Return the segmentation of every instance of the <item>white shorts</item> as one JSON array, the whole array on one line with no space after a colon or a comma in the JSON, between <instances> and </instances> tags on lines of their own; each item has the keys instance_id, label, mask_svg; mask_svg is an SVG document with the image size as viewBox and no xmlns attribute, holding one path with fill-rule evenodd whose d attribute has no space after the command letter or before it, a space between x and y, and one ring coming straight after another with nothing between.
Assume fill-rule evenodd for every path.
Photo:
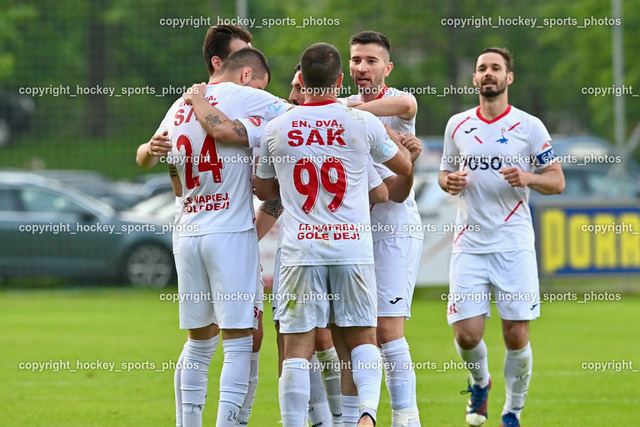
<instances>
[{"instance_id":1,"label":"white shorts","mask_svg":"<svg viewBox=\"0 0 640 427\"><path fill-rule=\"evenodd\" d=\"M450 326L455 322L480 315L490 316L492 302L496 304L500 318L506 320L533 320L540 316L540 300L538 274L535 251L522 250L511 252L478 254L458 252L452 254L450 266L450 291L448 296L447 319Z\"/></svg>"},{"instance_id":2,"label":"white shorts","mask_svg":"<svg viewBox=\"0 0 640 427\"><path fill-rule=\"evenodd\" d=\"M279 298L277 298L277 294L279 281L280 270L281 258L281 252L280 248L277 248L274 264L274 269L272 285L272 308L274 325L277 325L278 321L278 317L277 310L279 302Z\"/></svg>"},{"instance_id":3,"label":"white shorts","mask_svg":"<svg viewBox=\"0 0 640 427\"><path fill-rule=\"evenodd\" d=\"M373 242L378 304L378 317L401 317L410 318L411 314L410 309L422 252L423 240L409 237L396 237Z\"/></svg>"},{"instance_id":4,"label":"white shorts","mask_svg":"<svg viewBox=\"0 0 640 427\"><path fill-rule=\"evenodd\" d=\"M281 266L277 296L279 300L276 312L279 320L281 333L300 333L307 332L315 328L326 328L329 323L333 323L340 327L375 327L377 323L376 289L374 267L370 264L354 265L308 266Z\"/></svg>"},{"instance_id":5,"label":"white shorts","mask_svg":"<svg viewBox=\"0 0 640 427\"><path fill-rule=\"evenodd\" d=\"M215 323L222 329L245 329L254 327L256 291L259 281L259 261L257 237L255 230L248 230L243 232L229 233L215 233L199 236L181 236L178 241L178 253L176 257L176 264L178 275L178 289L180 296L179 316L181 329L195 329Z\"/></svg>"}]
</instances>

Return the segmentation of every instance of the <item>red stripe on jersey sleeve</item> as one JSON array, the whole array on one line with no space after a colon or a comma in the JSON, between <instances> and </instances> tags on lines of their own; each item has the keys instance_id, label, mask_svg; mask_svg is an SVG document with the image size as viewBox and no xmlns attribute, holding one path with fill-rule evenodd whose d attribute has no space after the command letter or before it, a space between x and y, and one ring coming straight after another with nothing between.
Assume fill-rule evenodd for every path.
<instances>
[{"instance_id":1,"label":"red stripe on jersey sleeve","mask_svg":"<svg viewBox=\"0 0 640 427\"><path fill-rule=\"evenodd\" d=\"M516 206L505 219L504 222L507 222L510 218L516 211L523 202L522 199Z\"/></svg>"},{"instance_id":2,"label":"red stripe on jersey sleeve","mask_svg":"<svg viewBox=\"0 0 640 427\"><path fill-rule=\"evenodd\" d=\"M513 125L513 126L508 129L508 131L510 131L514 129L514 128L520 124L520 122L517 123Z\"/></svg>"},{"instance_id":3,"label":"red stripe on jersey sleeve","mask_svg":"<svg viewBox=\"0 0 640 427\"><path fill-rule=\"evenodd\" d=\"M452 139L454 138L455 134L460 126L464 123L469 119L472 117L470 116L469 116L466 118L460 123L456 127L452 135Z\"/></svg>"},{"instance_id":4,"label":"red stripe on jersey sleeve","mask_svg":"<svg viewBox=\"0 0 640 427\"><path fill-rule=\"evenodd\" d=\"M478 142L482 144L484 142L482 141L481 141L476 135L475 138Z\"/></svg>"}]
</instances>

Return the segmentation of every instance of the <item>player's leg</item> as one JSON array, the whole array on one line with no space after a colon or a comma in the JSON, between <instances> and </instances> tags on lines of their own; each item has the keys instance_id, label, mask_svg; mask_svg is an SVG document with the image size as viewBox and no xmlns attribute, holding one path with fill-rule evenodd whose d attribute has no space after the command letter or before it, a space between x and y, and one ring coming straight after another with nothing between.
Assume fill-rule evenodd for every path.
<instances>
[{"instance_id":1,"label":"player's leg","mask_svg":"<svg viewBox=\"0 0 640 427\"><path fill-rule=\"evenodd\" d=\"M202 246L202 236L196 237L183 237L179 239L176 260L176 265L178 273L179 309L180 325L181 329L188 329L188 339L179 358L182 362L176 366L175 383L179 383L182 411L182 423L185 427L200 426L202 422L202 413L206 400L209 365L217 346L219 328L215 325L216 321L211 303L212 296L206 270L200 259L200 253Z\"/></svg>"},{"instance_id":2,"label":"player's leg","mask_svg":"<svg viewBox=\"0 0 640 427\"><path fill-rule=\"evenodd\" d=\"M310 394L308 416L309 421L312 426L325 427L330 427L332 424L332 416L329 407L326 393L322 381L322 367L320 361L314 353L310 360L311 364L309 373L310 377Z\"/></svg>"},{"instance_id":3,"label":"player's leg","mask_svg":"<svg viewBox=\"0 0 640 427\"><path fill-rule=\"evenodd\" d=\"M257 390L258 383L259 363L259 354L263 337L263 324L262 320L263 316L263 311L256 305L257 314L256 321L256 326L252 332L253 338L253 344L250 362L249 381L248 390L241 408L239 412L238 419L236 425L248 425L250 414Z\"/></svg>"},{"instance_id":4,"label":"player's leg","mask_svg":"<svg viewBox=\"0 0 640 427\"><path fill-rule=\"evenodd\" d=\"M408 426L415 427L420 425L415 388L416 377L407 341L404 336L404 323L410 316L410 309L422 248L422 240L406 237L385 239L374 243L375 266L378 298L378 320L377 333L385 368L385 379L390 396L392 411L392 426Z\"/></svg>"},{"instance_id":5,"label":"player's leg","mask_svg":"<svg viewBox=\"0 0 640 427\"><path fill-rule=\"evenodd\" d=\"M496 288L495 293L496 303L502 322L503 335L506 348L504 367L506 400L502 412L504 425L513 426L519 425L519 420L530 383L533 361L532 349L529 340L529 321L539 317L540 309L540 301L536 259L534 251L517 251L509 253L493 255Z\"/></svg>"},{"instance_id":6,"label":"player's leg","mask_svg":"<svg viewBox=\"0 0 640 427\"><path fill-rule=\"evenodd\" d=\"M371 426L375 424L380 395L380 386L382 378L382 361L379 349L376 345L377 340L375 327L377 323L377 298L373 265L346 265L330 267L330 282L334 293L338 296L333 302L333 320L336 326L342 328L343 335L339 337L350 352L353 382L356 386L359 400L359 426ZM338 347L336 336L334 341Z\"/></svg>"},{"instance_id":7,"label":"player's leg","mask_svg":"<svg viewBox=\"0 0 640 427\"><path fill-rule=\"evenodd\" d=\"M466 420L469 425L476 426L482 425L488 417L488 395L491 385L491 380L488 367L487 349L483 339L485 324L485 318L490 315L490 304L491 298L488 271L489 266L486 254L453 253L451 261L450 272L450 289L447 313L448 323L454 327L455 345L456 349L468 370L471 378L467 390L470 394L467 405L466 414Z\"/></svg>"},{"instance_id":8,"label":"player's leg","mask_svg":"<svg viewBox=\"0 0 640 427\"><path fill-rule=\"evenodd\" d=\"M310 365L309 361L314 353L315 333L317 327L325 327L329 320L329 302L325 299L314 298L310 300L310 295L318 295L326 293L328 280L327 267L321 266L281 266L279 274L278 296L280 300L277 312L281 332L284 342L284 358L282 372L279 381L279 397L282 422L284 427L298 427L302 425L305 419L310 397Z\"/></svg>"},{"instance_id":9,"label":"player's leg","mask_svg":"<svg viewBox=\"0 0 640 427\"><path fill-rule=\"evenodd\" d=\"M359 414L359 400L356 386L353 381L351 356L350 351L346 344L343 329L338 327L333 322L330 326L335 349L340 361L340 370L341 398L342 416L344 427L352 427L357 425Z\"/></svg>"},{"instance_id":10,"label":"player's leg","mask_svg":"<svg viewBox=\"0 0 640 427\"><path fill-rule=\"evenodd\" d=\"M224 359L220 377L220 391L216 427L235 426L239 412L248 391L253 340L252 332L255 322L256 285L259 281L259 261L257 237L253 229L244 232L230 233L217 233L204 236L202 253L203 261L206 266L213 297L213 309L223 340ZM244 269L238 269L231 267L240 261Z\"/></svg>"},{"instance_id":11,"label":"player's leg","mask_svg":"<svg viewBox=\"0 0 640 427\"><path fill-rule=\"evenodd\" d=\"M340 374L341 364L333 342L330 329L326 328L318 328L316 332L316 355L322 368L322 379L329 409L332 415L333 424L342 423L342 414Z\"/></svg>"}]
</instances>

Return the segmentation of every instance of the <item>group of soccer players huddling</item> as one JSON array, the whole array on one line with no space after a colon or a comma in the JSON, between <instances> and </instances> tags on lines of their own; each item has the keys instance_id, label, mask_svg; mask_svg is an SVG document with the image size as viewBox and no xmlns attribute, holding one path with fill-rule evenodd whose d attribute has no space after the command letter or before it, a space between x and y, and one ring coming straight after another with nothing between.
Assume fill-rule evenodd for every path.
<instances>
[{"instance_id":1,"label":"group of soccer players huddling","mask_svg":"<svg viewBox=\"0 0 640 427\"><path fill-rule=\"evenodd\" d=\"M202 48L210 82L195 85L172 105L150 142L140 145L135 159L141 167L150 168L166 156L173 190L176 195L174 244L179 294L235 295L207 300L180 298L179 312L180 328L189 332L175 371L176 425L200 427L206 398L209 366L221 335L224 356L216 426L247 425L258 383L258 357L262 338L263 284L260 275L258 242L281 216L281 223L273 288L273 318L278 333L280 414L284 427L319 426L375 426L383 373L390 396L393 426L420 426L414 366L404 334L422 252L423 234L407 224L422 224L412 190L414 165L423 148L415 133L417 103L412 94L387 87L384 80L393 70L390 42L381 32L363 31L350 38L349 70L359 94L340 99L343 82L342 63L337 48L322 42L307 47L294 71L289 103L264 91L271 77L266 56L251 46L252 36L246 29L232 25L218 25L209 29ZM528 198L530 188L548 195L562 191L565 182L541 121L507 104L507 88L513 79L511 54L503 48L488 48L477 57L473 82L480 90L480 106L452 117L446 128L443 160L439 180L442 189L461 198L457 221L461 231L454 236L450 291L452 295L490 291L505 295L520 292L539 293ZM485 318L490 314L489 302L474 303L472 298L451 298L446 318L454 328L456 348L470 372L466 422L475 427L486 422L488 394L491 384L483 335ZM506 397L501 426L518 426L531 374L532 358L527 322L539 316L539 297L532 302L506 298L497 301L507 348L505 362ZM533 164L501 164L501 168L468 168L464 159L473 156L513 156L527 154L538 160ZM256 213L253 208L253 194L264 201ZM257 162L225 160L255 158Z\"/></svg>"}]
</instances>

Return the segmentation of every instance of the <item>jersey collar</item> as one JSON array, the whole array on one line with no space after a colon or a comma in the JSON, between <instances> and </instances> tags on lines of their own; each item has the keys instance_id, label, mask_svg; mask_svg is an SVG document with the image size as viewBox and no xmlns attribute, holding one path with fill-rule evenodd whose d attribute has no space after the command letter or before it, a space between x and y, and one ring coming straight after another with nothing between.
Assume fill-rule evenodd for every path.
<instances>
[{"instance_id":1,"label":"jersey collar","mask_svg":"<svg viewBox=\"0 0 640 427\"><path fill-rule=\"evenodd\" d=\"M303 103L299 105L301 106L317 106L328 105L333 103L337 103L337 101L333 100L325 100L327 101L323 101L311 103Z\"/></svg>"},{"instance_id":2,"label":"jersey collar","mask_svg":"<svg viewBox=\"0 0 640 427\"><path fill-rule=\"evenodd\" d=\"M477 107L476 112L478 118L482 121L488 124L494 123L504 117L509 113L511 109L511 105L508 105L507 109L501 114L495 118L491 120L489 120L483 117L481 113L481 107L479 106Z\"/></svg>"},{"instance_id":3,"label":"jersey collar","mask_svg":"<svg viewBox=\"0 0 640 427\"><path fill-rule=\"evenodd\" d=\"M376 98L376 100L379 99L383 98L383 97L389 88L386 85L381 92Z\"/></svg>"}]
</instances>

